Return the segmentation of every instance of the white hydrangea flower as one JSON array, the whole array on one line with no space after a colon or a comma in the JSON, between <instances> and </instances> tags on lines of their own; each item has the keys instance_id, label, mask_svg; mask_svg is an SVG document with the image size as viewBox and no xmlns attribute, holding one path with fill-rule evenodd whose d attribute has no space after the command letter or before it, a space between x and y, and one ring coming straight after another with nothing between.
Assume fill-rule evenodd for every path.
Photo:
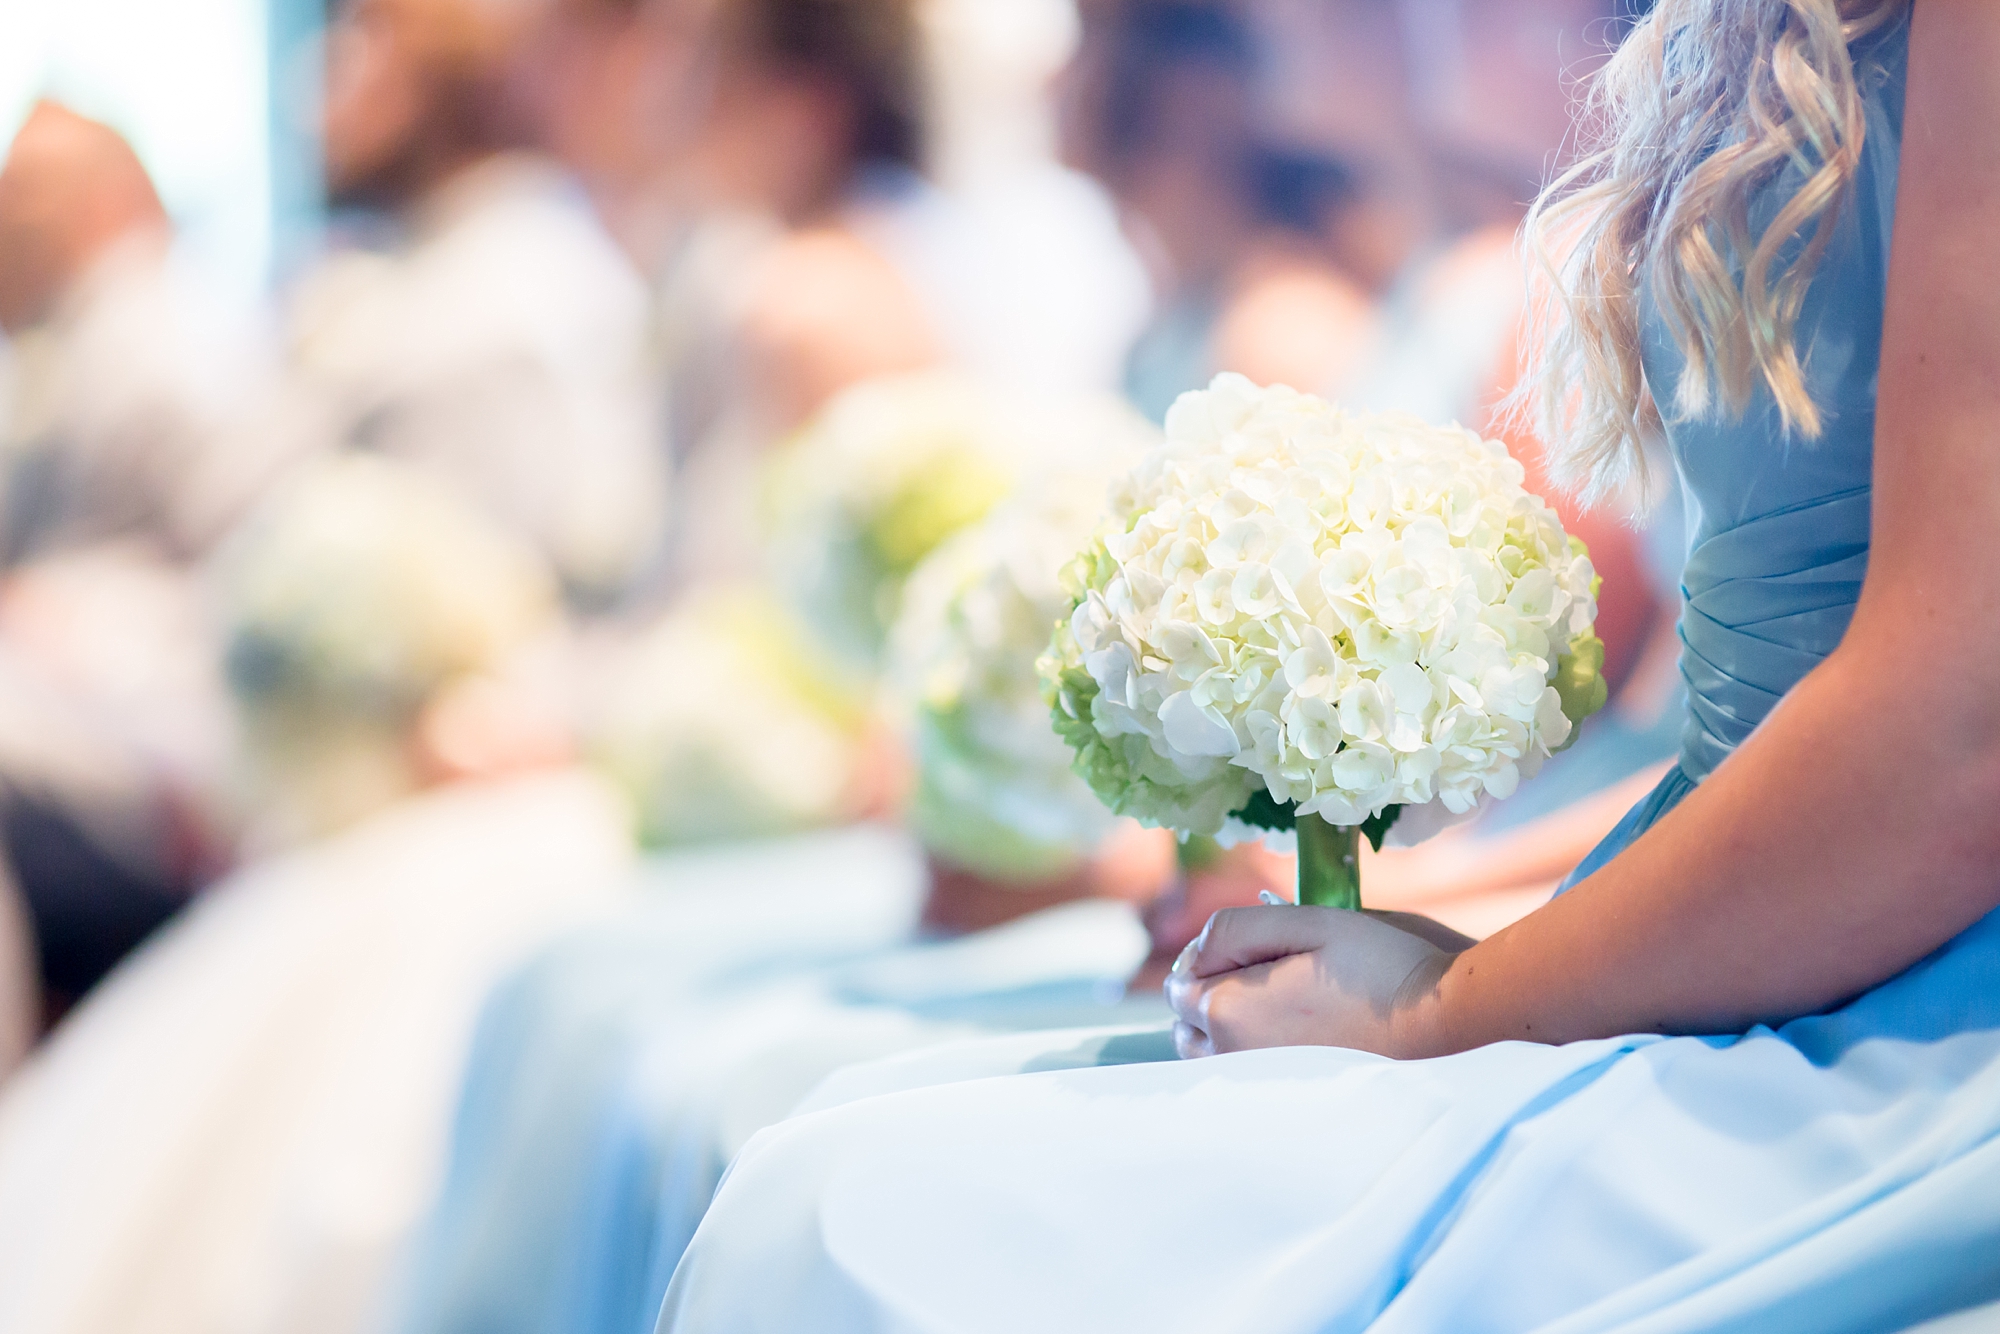
<instances>
[{"instance_id":1,"label":"white hydrangea flower","mask_svg":"<svg viewBox=\"0 0 2000 1334\"><path fill-rule=\"evenodd\" d=\"M1010 413L972 381L950 372L925 372L872 380L837 394L775 457L766 481L766 517L772 569L809 625L844 662L872 671L876 666L899 607L904 579L949 535L979 520L1016 485L1026 450Z\"/></svg>"},{"instance_id":2,"label":"white hydrangea flower","mask_svg":"<svg viewBox=\"0 0 2000 1334\"><path fill-rule=\"evenodd\" d=\"M1349 415L1312 396L1223 374L1207 390L1183 395L1168 416L1166 441L1114 487L1109 522L1071 570L1072 611L1043 665L1058 729L1078 752L1078 767L1112 808L1158 825L1214 835L1258 796L1338 826L1359 826L1397 807L1439 804L1448 814L1470 813L1483 799L1504 797L1570 739L1575 723L1603 702L1593 571L1581 544L1566 536L1552 508L1524 488L1524 472L1499 443L1399 414Z\"/></svg>"},{"instance_id":3,"label":"white hydrangea flower","mask_svg":"<svg viewBox=\"0 0 2000 1334\"><path fill-rule=\"evenodd\" d=\"M677 608L616 655L586 710L585 730L593 760L630 795L639 814L641 840L651 847L780 835L835 824L850 817L864 756L866 708L818 673L803 635L775 599L757 588L714 589Z\"/></svg>"},{"instance_id":4,"label":"white hydrangea flower","mask_svg":"<svg viewBox=\"0 0 2000 1334\"><path fill-rule=\"evenodd\" d=\"M1059 578L1062 567L1097 527L1107 485L1157 440L1157 431L1130 410L1109 400L1076 405L1045 426L1043 440L1064 442L1055 460L985 520L947 540L909 579L890 645L890 691L909 723L918 775L908 820L927 847L955 862L998 880L1035 880L1058 874L1091 853L1115 820L1071 768L1071 752L1050 730L1036 665L1054 624L1069 613L1072 600Z\"/></svg>"}]
</instances>

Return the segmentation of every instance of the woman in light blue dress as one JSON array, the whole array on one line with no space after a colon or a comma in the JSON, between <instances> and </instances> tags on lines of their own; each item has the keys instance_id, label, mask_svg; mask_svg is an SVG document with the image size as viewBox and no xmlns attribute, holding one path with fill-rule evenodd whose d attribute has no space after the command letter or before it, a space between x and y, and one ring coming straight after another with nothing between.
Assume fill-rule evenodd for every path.
<instances>
[{"instance_id":1,"label":"woman in light blue dress","mask_svg":"<svg viewBox=\"0 0 2000 1334\"><path fill-rule=\"evenodd\" d=\"M2000 647L2000 416L1995 181L2000 169L2000 12L1980 3L1664 0L1612 64L1611 151L1590 165L1570 221L1608 218L1565 274L1575 304L1548 343L1586 463L1593 440L1615 456L1642 421L1638 368L1660 398L1691 516L1682 629L1690 715L1679 764L1552 904L1486 941L1438 943L1368 916L1286 906L1219 914L1170 982L1181 1051L1207 1059L1126 1064L1143 1040L1009 1039L851 1073L741 1152L671 1284L661 1331L1369 1330L1894 1330L2000 1297L2000 725L1990 673ZM1759 239L1771 227L1779 271L1811 276L1792 321L1783 290L1760 290ZM1750 224L1704 269L1701 238L1727 236L1733 189ZM1711 276L1704 308L1672 304ZM1718 380L1717 408L1684 391Z\"/></svg>"}]
</instances>

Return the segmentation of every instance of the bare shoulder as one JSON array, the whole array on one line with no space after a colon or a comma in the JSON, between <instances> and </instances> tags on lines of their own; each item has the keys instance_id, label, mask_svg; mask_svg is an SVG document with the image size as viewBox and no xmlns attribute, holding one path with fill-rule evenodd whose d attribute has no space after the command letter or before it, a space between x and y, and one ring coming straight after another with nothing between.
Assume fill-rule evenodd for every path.
<instances>
[{"instance_id":1,"label":"bare shoulder","mask_svg":"<svg viewBox=\"0 0 2000 1334\"><path fill-rule=\"evenodd\" d=\"M1976 0L1920 0L1913 11L1903 134L1883 339L1876 429L1874 513L1870 584L1903 590L1895 604L1915 609L1935 597L1938 611L1963 610L1969 597L2000 607L2000 566L1966 556L1986 548L2000 520L2000 453L1991 446L2000 429L2000 305L1991 296L2000 283L2000 255L1991 242L2000 225L2000 7ZM1930 573L1942 567L1955 571L1949 594Z\"/></svg>"}]
</instances>

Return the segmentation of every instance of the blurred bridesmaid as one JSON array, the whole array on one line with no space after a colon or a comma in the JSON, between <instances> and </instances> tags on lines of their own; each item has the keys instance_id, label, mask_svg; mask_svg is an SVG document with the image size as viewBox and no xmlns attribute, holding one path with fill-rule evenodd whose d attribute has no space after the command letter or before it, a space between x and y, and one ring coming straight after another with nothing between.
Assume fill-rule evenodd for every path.
<instances>
[{"instance_id":1,"label":"blurred bridesmaid","mask_svg":"<svg viewBox=\"0 0 2000 1334\"><path fill-rule=\"evenodd\" d=\"M225 559L230 675L243 720L245 776L259 815L252 858L111 974L0 1094L0 1327L28 1334L226 1329L277 1334L368 1329L380 1317L384 1283L440 1171L453 1085L481 996L500 971L544 936L603 905L627 869L627 813L614 795L568 765L566 737L540 683L553 607L553 582L535 555L438 484L381 459L348 459L301 476L254 516Z\"/></svg>"},{"instance_id":2,"label":"blurred bridesmaid","mask_svg":"<svg viewBox=\"0 0 2000 1334\"><path fill-rule=\"evenodd\" d=\"M0 389L0 838L30 916L32 946L50 1017L61 1013L216 870L229 846L223 788L229 736L218 658L191 569L289 460L283 441L245 426L270 369L253 347L254 329L223 307L173 253L174 229L137 153L114 129L44 100L27 117L0 169L0 327L8 337Z\"/></svg>"},{"instance_id":3,"label":"blurred bridesmaid","mask_svg":"<svg viewBox=\"0 0 2000 1334\"><path fill-rule=\"evenodd\" d=\"M1261 59L1255 30L1228 5L1175 0L1163 4L1105 3L1085 7L1084 45L1068 76L1069 152L1110 187L1154 278L1157 309L1127 358L1125 390L1136 406L1158 421L1177 394L1205 384L1218 369L1237 370L1260 382L1318 386L1345 375L1362 351L1373 322L1369 301L1360 288L1327 259L1310 224L1315 209L1345 194L1344 174L1336 163L1271 152L1259 131Z\"/></svg>"},{"instance_id":4,"label":"blurred bridesmaid","mask_svg":"<svg viewBox=\"0 0 2000 1334\"><path fill-rule=\"evenodd\" d=\"M644 281L602 226L577 181L537 146L543 136L516 82L525 44L536 36L539 5L499 5L480 0L347 0L329 31L324 157L342 245L293 295L288 397L273 427L323 449L375 451L419 466L467 496L539 550L575 607L597 610L628 595L659 552L666 489L656 399L648 368L648 302Z\"/></svg>"}]
</instances>

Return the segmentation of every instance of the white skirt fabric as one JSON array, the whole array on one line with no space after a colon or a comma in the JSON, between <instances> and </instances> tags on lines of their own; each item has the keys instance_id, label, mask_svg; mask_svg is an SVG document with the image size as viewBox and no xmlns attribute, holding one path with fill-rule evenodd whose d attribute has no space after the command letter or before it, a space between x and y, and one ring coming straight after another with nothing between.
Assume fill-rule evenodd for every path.
<instances>
[{"instance_id":1,"label":"white skirt fabric","mask_svg":"<svg viewBox=\"0 0 2000 1334\"><path fill-rule=\"evenodd\" d=\"M339 1334L377 1327L399 1248L437 1187L455 1088L481 997L500 970L546 934L606 905L629 874L628 820L617 799L593 779L569 773L442 790L413 799L326 843L246 870L212 891L117 970L0 1094L0 1328L12 1334Z\"/></svg>"}]
</instances>

